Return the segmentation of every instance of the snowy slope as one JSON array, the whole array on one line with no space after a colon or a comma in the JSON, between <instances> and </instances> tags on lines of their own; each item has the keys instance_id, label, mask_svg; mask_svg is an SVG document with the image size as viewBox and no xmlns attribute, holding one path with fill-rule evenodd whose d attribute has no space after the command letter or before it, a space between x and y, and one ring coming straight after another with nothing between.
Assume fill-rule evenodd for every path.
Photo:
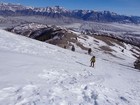
<instances>
[{"instance_id":1,"label":"snowy slope","mask_svg":"<svg viewBox=\"0 0 140 105\"><path fill-rule=\"evenodd\" d=\"M84 22L82 23L76 23L67 25L63 25L63 26L71 29L75 31L80 32L84 34L89 34L93 35L94 34L99 35L108 36L118 39L125 41L125 42L139 46L140 46L140 25L138 24L130 24L114 23L107 23L91 22Z\"/></svg>"},{"instance_id":2,"label":"snowy slope","mask_svg":"<svg viewBox=\"0 0 140 105\"><path fill-rule=\"evenodd\" d=\"M124 59L121 59L112 57L101 52L95 52L96 58L95 68L89 67L90 61L91 56L74 52L64 49L48 44L24 37L13 34L0 29L0 105L140 105L140 74L137 70L133 69L132 64L135 59L132 54L129 50L127 51L128 55L127 56L120 53L116 53L116 55ZM116 51L118 50L114 48Z\"/></svg>"}]
</instances>

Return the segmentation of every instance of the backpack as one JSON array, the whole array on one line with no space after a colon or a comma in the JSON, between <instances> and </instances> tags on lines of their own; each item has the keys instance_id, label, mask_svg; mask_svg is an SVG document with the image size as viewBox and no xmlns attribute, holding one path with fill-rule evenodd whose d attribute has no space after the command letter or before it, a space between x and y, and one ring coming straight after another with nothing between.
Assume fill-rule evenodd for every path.
<instances>
[{"instance_id":1,"label":"backpack","mask_svg":"<svg viewBox=\"0 0 140 105\"><path fill-rule=\"evenodd\" d=\"M91 62L95 62L95 57L92 57L91 60Z\"/></svg>"}]
</instances>

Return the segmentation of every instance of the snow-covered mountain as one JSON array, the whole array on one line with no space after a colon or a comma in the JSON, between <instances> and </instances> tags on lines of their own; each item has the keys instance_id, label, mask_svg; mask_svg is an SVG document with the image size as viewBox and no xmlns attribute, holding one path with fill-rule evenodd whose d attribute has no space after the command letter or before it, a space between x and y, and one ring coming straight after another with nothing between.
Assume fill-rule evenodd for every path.
<instances>
[{"instance_id":1,"label":"snow-covered mountain","mask_svg":"<svg viewBox=\"0 0 140 105\"><path fill-rule=\"evenodd\" d=\"M77 39L85 46L91 47L93 51L91 55L87 55L84 50L79 47L75 45L76 49L76 53L56 46L41 42L11 33L7 32L3 30L0 30L0 105L57 105L117 105L139 105L140 103L139 99L140 95L140 72L133 68L133 63L136 59L134 55L139 51L137 47L124 43L125 48L124 53L120 50L124 47L121 44L113 42L114 46L110 46L99 38L96 38L89 36L80 35ZM95 68L89 67L90 63L90 59L92 55L96 56ZM102 46L107 46L111 48L113 52L109 53L107 50L106 52L100 49L98 49Z\"/></svg>"},{"instance_id":2,"label":"snow-covered mountain","mask_svg":"<svg viewBox=\"0 0 140 105\"><path fill-rule=\"evenodd\" d=\"M0 10L3 11L8 10L6 11L11 11L15 12L17 10L23 10L28 8L19 4L5 3L0 3Z\"/></svg>"},{"instance_id":3,"label":"snow-covered mountain","mask_svg":"<svg viewBox=\"0 0 140 105\"><path fill-rule=\"evenodd\" d=\"M80 23L75 23L63 25L63 27L73 30L77 32L79 32L83 34L90 35L99 35L111 37L127 43L133 44L140 47L140 26L139 24L135 25L137 24L128 24L112 23L107 23L91 22L84 22L82 23L78 22Z\"/></svg>"},{"instance_id":4,"label":"snow-covered mountain","mask_svg":"<svg viewBox=\"0 0 140 105\"><path fill-rule=\"evenodd\" d=\"M99 12L101 11L85 10L68 10L60 6L40 8L23 6L19 4L4 3L0 3L0 100L0 105L140 105L140 71L134 68L134 63L140 54L140 17L119 15L115 13L107 11ZM96 57L95 68L90 67L90 60L94 54ZM70 51L73 45L75 48L75 52ZM91 48L92 52L88 56L88 49ZM2 28L3 28L11 32L8 32L1 29Z\"/></svg>"},{"instance_id":5,"label":"snow-covered mountain","mask_svg":"<svg viewBox=\"0 0 140 105\"><path fill-rule=\"evenodd\" d=\"M136 24L140 23L140 17L134 16L129 16L119 15L113 12L107 11L102 11L86 10L68 10L62 7L57 6L53 7L35 7L30 7L24 6L17 4L5 3L1 3L0 6L0 15L5 16L38 16L42 16L54 18L65 18L63 17L78 19L86 21L90 21L103 22L111 22L128 23L136 23Z\"/></svg>"},{"instance_id":6,"label":"snow-covered mountain","mask_svg":"<svg viewBox=\"0 0 140 105\"><path fill-rule=\"evenodd\" d=\"M139 25L129 24L107 23L99 23L95 22L91 23L87 22L85 23L77 23L77 25L73 24L57 26L53 25L46 25L35 23L26 23L12 27L5 29L11 32L29 37L35 39L48 42L49 39L50 41L50 43L57 45L58 45L58 42L62 42L63 46L65 45L63 43L67 41L68 44L71 38L75 39L77 37L75 34L76 31L82 35L93 36L93 37L96 36L108 37L113 38L120 41L121 42L123 42L138 46L140 47L140 27ZM77 40L76 40L73 42L77 42ZM71 41L73 41L72 39Z\"/></svg>"},{"instance_id":7,"label":"snow-covered mountain","mask_svg":"<svg viewBox=\"0 0 140 105\"><path fill-rule=\"evenodd\" d=\"M57 30L53 28L49 27L47 29L48 31L44 28L44 29L33 30L27 26L29 29L24 30L16 29L17 25L20 27L24 24L23 23L28 25L29 24L33 22L34 23L42 24L46 25L47 24L60 26L72 30L79 32L83 34L92 35L101 35L108 36L113 38L118 39L121 41L125 41L127 43L133 44L137 46L140 46L140 27L139 22L140 24L140 19L139 17L131 16L126 16L118 15L118 14L107 11L102 12L98 11L88 10L68 10L62 7L57 6L55 7L51 7L41 8L23 6L19 4L4 3L0 3L0 27L6 28L9 27L14 26L16 31L15 33L16 33L28 36L27 34L31 34L31 31L36 31L32 34L36 34L44 32L48 32L51 28L53 33L53 29ZM61 32L58 34L62 34L62 37L64 32ZM54 35L50 35L52 36L56 36L56 34ZM14 28L12 31L14 32ZM136 24L133 23L138 23ZM30 35L33 36L35 35Z\"/></svg>"}]
</instances>

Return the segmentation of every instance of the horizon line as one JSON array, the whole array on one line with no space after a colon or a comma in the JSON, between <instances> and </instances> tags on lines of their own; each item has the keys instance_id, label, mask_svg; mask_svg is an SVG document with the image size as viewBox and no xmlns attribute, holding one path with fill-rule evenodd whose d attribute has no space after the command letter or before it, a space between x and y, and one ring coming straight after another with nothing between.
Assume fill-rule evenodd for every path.
<instances>
[{"instance_id":1,"label":"horizon line","mask_svg":"<svg viewBox=\"0 0 140 105\"><path fill-rule=\"evenodd\" d=\"M89 9L80 9L82 8L74 9L66 8L66 7L58 5L50 6L30 6L32 5L29 6L24 4L18 3L5 2L1 2L0 0L0 4L4 3L2 4L8 4L19 5L27 7L40 8L54 7L61 7L67 10L82 10L89 11L102 12L106 12L104 11L114 13L118 15L126 16L131 17L135 16L136 17L140 17L140 15L133 15L123 14L116 12L108 10L103 10Z\"/></svg>"}]
</instances>

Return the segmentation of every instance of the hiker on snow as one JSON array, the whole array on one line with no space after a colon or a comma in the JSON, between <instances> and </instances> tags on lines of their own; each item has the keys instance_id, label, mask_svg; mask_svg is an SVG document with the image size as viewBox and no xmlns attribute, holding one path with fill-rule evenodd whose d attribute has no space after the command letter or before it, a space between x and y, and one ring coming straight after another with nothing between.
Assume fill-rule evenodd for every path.
<instances>
[{"instance_id":1,"label":"hiker on snow","mask_svg":"<svg viewBox=\"0 0 140 105\"><path fill-rule=\"evenodd\" d=\"M92 51L92 49L90 47L88 50L88 54L90 55Z\"/></svg>"},{"instance_id":2,"label":"hiker on snow","mask_svg":"<svg viewBox=\"0 0 140 105\"><path fill-rule=\"evenodd\" d=\"M94 67L95 60L95 56L93 56L90 61L91 61L91 63L90 67Z\"/></svg>"},{"instance_id":3,"label":"hiker on snow","mask_svg":"<svg viewBox=\"0 0 140 105\"><path fill-rule=\"evenodd\" d=\"M73 44L71 50L74 51L75 51L75 48Z\"/></svg>"}]
</instances>

